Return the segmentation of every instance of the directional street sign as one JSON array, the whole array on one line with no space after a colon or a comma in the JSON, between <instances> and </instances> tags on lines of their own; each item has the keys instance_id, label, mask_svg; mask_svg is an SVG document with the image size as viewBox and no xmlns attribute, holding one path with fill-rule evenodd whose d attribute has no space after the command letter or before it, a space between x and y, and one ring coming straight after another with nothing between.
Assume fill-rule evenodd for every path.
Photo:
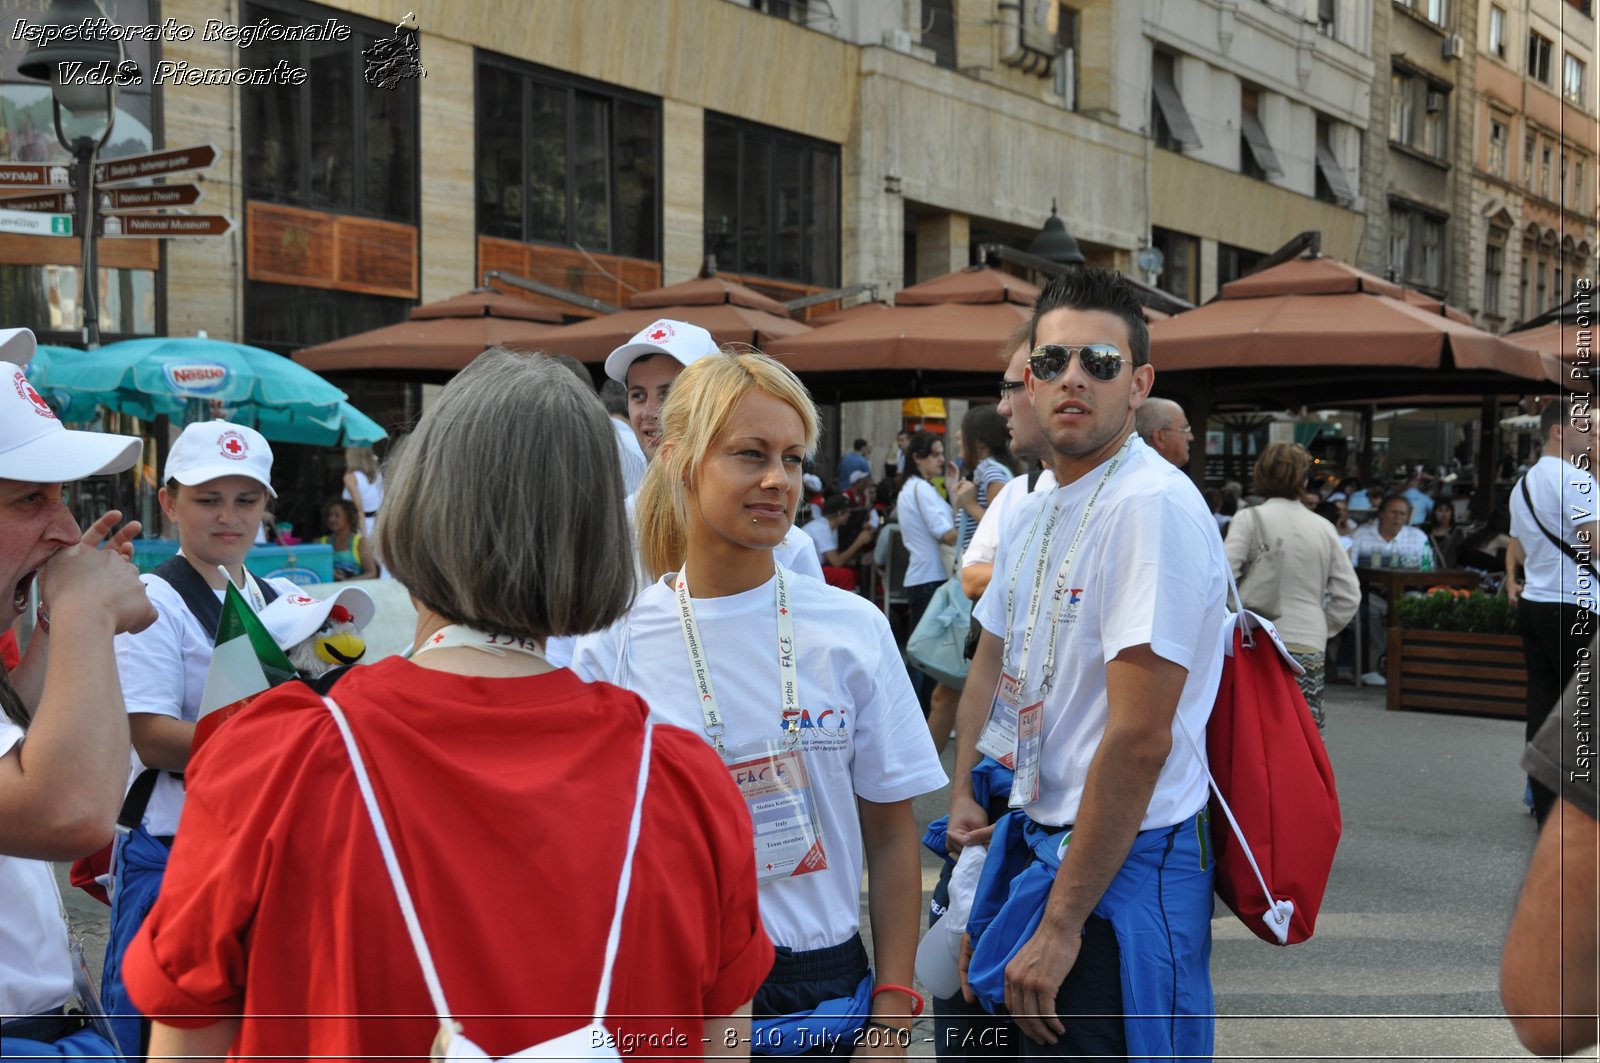
<instances>
[{"instance_id":1,"label":"directional street sign","mask_svg":"<svg viewBox=\"0 0 1600 1063\"><path fill-rule=\"evenodd\" d=\"M184 148L167 150L119 158L98 164L95 173L96 184L129 181L159 176L189 170L202 169L212 164L216 157L216 149L209 144ZM4 164L0 164L0 183L4 183Z\"/></svg>"},{"instance_id":2,"label":"directional street sign","mask_svg":"<svg viewBox=\"0 0 1600 1063\"><path fill-rule=\"evenodd\" d=\"M72 214L76 209L76 195L71 191L29 195L19 195L0 198L0 209L19 211L37 211Z\"/></svg>"},{"instance_id":3,"label":"directional street sign","mask_svg":"<svg viewBox=\"0 0 1600 1063\"><path fill-rule=\"evenodd\" d=\"M62 236L69 237L73 235L73 220L70 214L56 214L0 209L0 232L48 236Z\"/></svg>"},{"instance_id":4,"label":"directional street sign","mask_svg":"<svg viewBox=\"0 0 1600 1063\"><path fill-rule=\"evenodd\" d=\"M0 186L45 187L70 187L72 182L71 166L63 164L51 164L0 162Z\"/></svg>"},{"instance_id":5,"label":"directional street sign","mask_svg":"<svg viewBox=\"0 0 1600 1063\"><path fill-rule=\"evenodd\" d=\"M205 237L226 235L233 229L233 220L225 216L200 214L183 215L113 214L103 218L103 236L108 238L125 237Z\"/></svg>"},{"instance_id":6,"label":"directional street sign","mask_svg":"<svg viewBox=\"0 0 1600 1063\"><path fill-rule=\"evenodd\" d=\"M195 205L203 196L203 190L192 184L141 187L123 187L105 190L99 193L99 209L104 211L142 210Z\"/></svg>"}]
</instances>

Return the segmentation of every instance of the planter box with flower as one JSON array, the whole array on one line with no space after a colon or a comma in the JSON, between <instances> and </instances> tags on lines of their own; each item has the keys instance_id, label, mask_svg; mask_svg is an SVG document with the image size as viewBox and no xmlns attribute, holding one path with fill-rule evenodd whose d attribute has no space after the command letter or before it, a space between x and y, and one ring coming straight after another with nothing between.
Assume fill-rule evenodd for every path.
<instances>
[{"instance_id":1,"label":"planter box with flower","mask_svg":"<svg viewBox=\"0 0 1600 1063\"><path fill-rule=\"evenodd\" d=\"M1427 595L1404 597L1395 603L1396 623L1388 632L1387 706L1390 711L1409 710L1524 719L1527 680L1520 637L1514 633L1514 609L1506 598L1475 591L1436 589Z\"/></svg>"}]
</instances>

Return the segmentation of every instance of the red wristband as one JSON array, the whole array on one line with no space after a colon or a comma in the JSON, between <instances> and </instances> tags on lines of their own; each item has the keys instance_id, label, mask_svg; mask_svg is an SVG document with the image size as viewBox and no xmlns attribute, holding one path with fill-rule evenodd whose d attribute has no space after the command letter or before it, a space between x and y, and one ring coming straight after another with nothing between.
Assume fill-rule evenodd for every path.
<instances>
[{"instance_id":1,"label":"red wristband","mask_svg":"<svg viewBox=\"0 0 1600 1063\"><path fill-rule=\"evenodd\" d=\"M885 983L877 986L873 989L871 997L875 1000L878 995L885 992L894 991L906 994L912 999L914 1006L912 1017L920 1016L925 1008L925 1000L920 994L910 987L896 984Z\"/></svg>"}]
</instances>

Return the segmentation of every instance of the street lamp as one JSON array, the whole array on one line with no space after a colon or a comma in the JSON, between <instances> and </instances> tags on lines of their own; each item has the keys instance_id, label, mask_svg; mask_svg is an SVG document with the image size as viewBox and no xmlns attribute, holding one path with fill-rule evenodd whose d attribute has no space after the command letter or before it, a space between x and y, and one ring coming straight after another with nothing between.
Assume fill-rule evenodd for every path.
<instances>
[{"instance_id":1,"label":"street lamp","mask_svg":"<svg viewBox=\"0 0 1600 1063\"><path fill-rule=\"evenodd\" d=\"M1053 198L1051 214L1028 248L1030 254L1061 265L1077 266L1084 264L1085 258L1076 240L1068 231L1064 223L1058 216L1056 202Z\"/></svg>"},{"instance_id":2,"label":"street lamp","mask_svg":"<svg viewBox=\"0 0 1600 1063\"><path fill-rule=\"evenodd\" d=\"M28 50L17 70L24 76L51 82L54 124L58 141L75 159L78 226L83 247L80 284L85 346L92 349L99 345L98 278L94 229L95 209L94 169L97 152L107 140L115 124L116 72L123 54L119 42L100 39L48 39ZM105 18L97 0L53 0L41 24L46 27L84 27L91 20ZM102 84L63 84L61 73L64 63L81 63L77 70Z\"/></svg>"}]
</instances>

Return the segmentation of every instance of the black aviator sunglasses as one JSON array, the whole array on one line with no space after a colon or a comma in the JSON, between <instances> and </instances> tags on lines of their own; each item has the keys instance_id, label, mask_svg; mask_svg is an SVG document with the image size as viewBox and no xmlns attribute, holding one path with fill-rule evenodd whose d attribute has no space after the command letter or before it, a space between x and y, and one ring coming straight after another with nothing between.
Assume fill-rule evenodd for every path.
<instances>
[{"instance_id":1,"label":"black aviator sunglasses","mask_svg":"<svg viewBox=\"0 0 1600 1063\"><path fill-rule=\"evenodd\" d=\"M1105 382L1115 379L1120 373L1123 363L1122 355L1115 346L1107 344L1090 344L1073 346L1058 344L1044 344L1035 348L1029 358L1029 366L1035 377L1042 381L1050 381L1066 370L1073 354L1077 353L1082 368L1094 379Z\"/></svg>"}]
</instances>

